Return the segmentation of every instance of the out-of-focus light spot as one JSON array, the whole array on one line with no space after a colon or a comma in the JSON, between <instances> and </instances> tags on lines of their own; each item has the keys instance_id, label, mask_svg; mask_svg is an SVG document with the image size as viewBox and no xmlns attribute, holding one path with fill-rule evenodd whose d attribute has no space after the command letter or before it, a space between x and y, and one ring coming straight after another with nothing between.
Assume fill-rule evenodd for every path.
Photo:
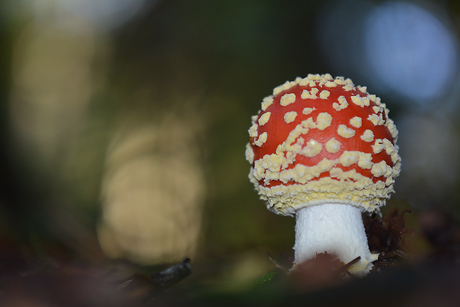
<instances>
[{"instance_id":1,"label":"out-of-focus light spot","mask_svg":"<svg viewBox=\"0 0 460 307\"><path fill-rule=\"evenodd\" d=\"M412 202L413 206L418 207L436 204L443 200L449 194L458 178L459 166L458 155L459 157L459 136L449 122L443 118L438 118L431 116L418 116L413 115L403 117L401 121L397 122L400 136L398 142L400 146L400 152L403 163L403 171L400 178L396 181L396 190L399 195L409 198Z\"/></svg>"},{"instance_id":2,"label":"out-of-focus light spot","mask_svg":"<svg viewBox=\"0 0 460 307\"><path fill-rule=\"evenodd\" d=\"M78 33L52 27L37 27L32 23L21 34L14 47L12 71L13 83L10 106L12 130L17 141L25 152L34 152L34 158L43 159L52 164L58 157L62 158L62 151L70 142L71 137L80 126L85 115L93 90L93 83L94 73L92 65L95 59L96 43L93 31L81 23Z\"/></svg>"},{"instance_id":3,"label":"out-of-focus light spot","mask_svg":"<svg viewBox=\"0 0 460 307\"><path fill-rule=\"evenodd\" d=\"M81 18L89 20L93 23L103 27L104 28L115 28L128 21L141 11L145 4L146 0L96 0L62 0L56 2L58 9L66 10L76 15ZM157 1L153 0L148 2L150 6Z\"/></svg>"},{"instance_id":4,"label":"out-of-focus light spot","mask_svg":"<svg viewBox=\"0 0 460 307\"><path fill-rule=\"evenodd\" d=\"M138 263L149 264L179 261L185 257L192 257L195 251L201 226L201 213L204 194L204 177L196 156L198 146L194 142L193 123L181 124L185 121L173 117L175 121L169 121L162 124L135 128L124 127L124 131L115 137L107 158L107 168L103 181L103 209L102 218L98 231L99 240L102 248L107 256L115 258L124 258Z\"/></svg>"},{"instance_id":5,"label":"out-of-focus light spot","mask_svg":"<svg viewBox=\"0 0 460 307\"><path fill-rule=\"evenodd\" d=\"M389 89L422 105L444 94L447 88L451 83L457 68L457 45L452 34L443 23L430 12L417 5L406 2L385 2L371 11L367 18L365 29L365 54L371 70L378 80L373 80L385 84Z\"/></svg>"},{"instance_id":6,"label":"out-of-focus light spot","mask_svg":"<svg viewBox=\"0 0 460 307\"><path fill-rule=\"evenodd\" d=\"M105 30L112 30L124 24L132 19L140 13L147 11L156 5L159 0L62 0L53 0L49 1L43 0L16 0L5 3L7 9L0 12L0 14L6 17L23 14L26 11L31 12L35 19L46 23L54 22L63 26L72 26L71 22L74 18L83 20L95 27Z\"/></svg>"}]
</instances>

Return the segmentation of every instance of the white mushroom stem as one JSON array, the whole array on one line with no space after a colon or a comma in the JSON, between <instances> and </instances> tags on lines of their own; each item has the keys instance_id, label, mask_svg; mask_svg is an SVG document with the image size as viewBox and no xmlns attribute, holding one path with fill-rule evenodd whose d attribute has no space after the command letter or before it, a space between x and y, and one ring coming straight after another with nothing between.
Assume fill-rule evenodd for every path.
<instances>
[{"instance_id":1,"label":"white mushroom stem","mask_svg":"<svg viewBox=\"0 0 460 307\"><path fill-rule=\"evenodd\" d=\"M357 207L351 205L341 204L321 204L323 205L309 206L302 209L296 212L295 243L294 247L295 253L295 257L294 264L299 264L305 261L316 257L316 254L327 252L329 254L335 254L342 262L347 263L358 257L361 257L360 261L352 266L349 271L358 275L364 275L368 273L372 267L372 262L378 259L378 254L372 254L369 249L366 235L363 223L361 210Z\"/></svg>"}]
</instances>

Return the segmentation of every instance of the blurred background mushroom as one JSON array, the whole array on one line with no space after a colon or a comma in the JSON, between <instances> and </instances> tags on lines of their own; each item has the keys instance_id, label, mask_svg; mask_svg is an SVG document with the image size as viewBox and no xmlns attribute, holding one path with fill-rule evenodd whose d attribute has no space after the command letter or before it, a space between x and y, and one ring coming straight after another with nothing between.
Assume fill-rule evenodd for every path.
<instances>
[{"instance_id":1,"label":"blurred background mushroom","mask_svg":"<svg viewBox=\"0 0 460 307\"><path fill-rule=\"evenodd\" d=\"M420 210L441 206L460 219L459 136L459 58L460 6L457 1L367 1L363 0L329 1L294 1L289 5L282 1L158 1L21 0L0 2L0 100L0 179L0 247L12 245L46 253L62 248L74 256L102 259L107 256L145 264L172 262L183 257L191 257L198 274L228 277L228 288L241 287L240 281L258 276L272 267L265 253L292 252L294 220L276 217L266 210L247 180L248 167L243 154L247 138L248 118L258 110L261 98L276 85L314 72L348 76L358 85L364 84L386 103L400 133L399 145L403 163L401 176L395 186L396 193L388 205L388 211L397 204Z\"/></svg>"},{"instance_id":2,"label":"blurred background mushroom","mask_svg":"<svg viewBox=\"0 0 460 307\"><path fill-rule=\"evenodd\" d=\"M109 149L103 181L102 193L103 201L102 220L98 231L100 244L107 256L127 259L141 264L166 263L181 260L185 257L194 255L201 225L202 206L205 188L203 175L198 158L199 151L194 129L197 125L190 115L186 118L165 115L166 119L159 119L152 125L133 123L125 125L115 137Z\"/></svg>"}]
</instances>

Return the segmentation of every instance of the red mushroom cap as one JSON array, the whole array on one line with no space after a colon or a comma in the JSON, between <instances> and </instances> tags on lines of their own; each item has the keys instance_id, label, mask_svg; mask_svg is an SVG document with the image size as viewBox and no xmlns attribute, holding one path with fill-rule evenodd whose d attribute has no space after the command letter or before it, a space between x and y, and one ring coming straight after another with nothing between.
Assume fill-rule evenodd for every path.
<instances>
[{"instance_id":1,"label":"red mushroom cap","mask_svg":"<svg viewBox=\"0 0 460 307\"><path fill-rule=\"evenodd\" d=\"M392 120L388 118L388 110L378 97L368 94L365 87L355 87L351 80L340 77L334 79L328 75L309 75L305 79L298 78L274 89L273 96L266 97L262 103L262 109L253 119L253 126L249 129L250 141L247 147L246 158L253 165L249 176L262 198L267 201L268 208L277 213L290 216L297 210L306 206L324 203L348 203L372 212L382 206L393 191L393 183L400 171L400 159L396 142L398 132Z\"/></svg>"}]
</instances>

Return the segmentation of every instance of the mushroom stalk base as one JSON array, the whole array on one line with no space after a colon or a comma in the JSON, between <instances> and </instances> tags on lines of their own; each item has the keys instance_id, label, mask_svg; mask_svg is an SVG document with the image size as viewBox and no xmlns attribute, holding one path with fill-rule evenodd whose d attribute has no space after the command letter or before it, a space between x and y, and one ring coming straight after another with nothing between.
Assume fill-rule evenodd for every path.
<instances>
[{"instance_id":1,"label":"mushroom stalk base","mask_svg":"<svg viewBox=\"0 0 460 307\"><path fill-rule=\"evenodd\" d=\"M360 209L351 205L339 204L323 204L314 206L305 207L296 212L295 243L294 247L295 253L295 257L294 264L299 264L305 261L316 257L316 254L327 252L329 254L335 254L342 262L347 263L360 256L361 260L348 269L352 273L359 275L364 275L368 273L372 267L372 262L378 259L378 254L372 254L369 250L367 239L362 219L362 214Z\"/></svg>"}]
</instances>

